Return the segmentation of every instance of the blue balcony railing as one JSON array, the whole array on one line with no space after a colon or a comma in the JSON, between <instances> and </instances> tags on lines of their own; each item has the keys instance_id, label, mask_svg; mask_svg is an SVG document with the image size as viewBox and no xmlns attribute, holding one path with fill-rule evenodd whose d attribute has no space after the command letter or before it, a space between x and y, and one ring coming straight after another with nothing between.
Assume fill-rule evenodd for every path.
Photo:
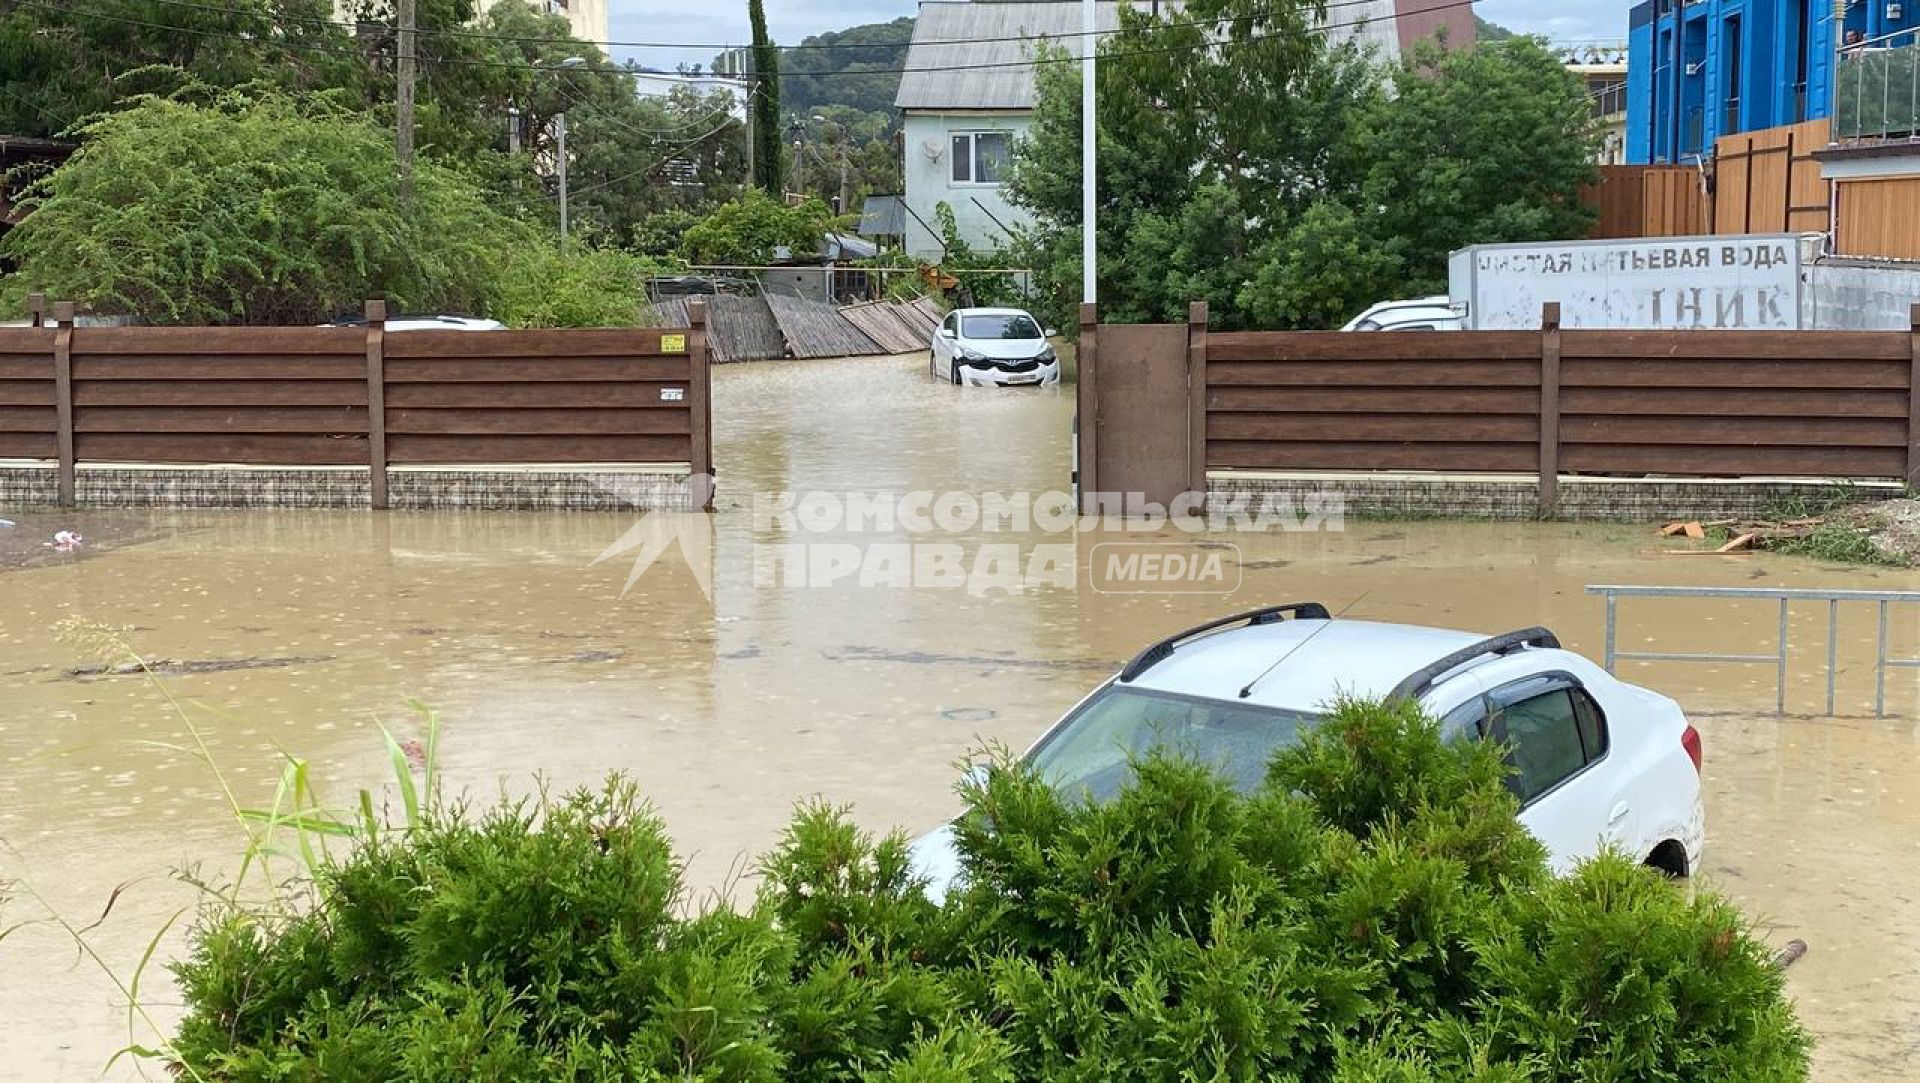
<instances>
[{"instance_id":1,"label":"blue balcony railing","mask_svg":"<svg viewBox=\"0 0 1920 1083\"><path fill-rule=\"evenodd\" d=\"M1835 92L1834 126L1836 139L1868 141L1920 139L1920 27L1848 46L1841 52Z\"/></svg>"}]
</instances>

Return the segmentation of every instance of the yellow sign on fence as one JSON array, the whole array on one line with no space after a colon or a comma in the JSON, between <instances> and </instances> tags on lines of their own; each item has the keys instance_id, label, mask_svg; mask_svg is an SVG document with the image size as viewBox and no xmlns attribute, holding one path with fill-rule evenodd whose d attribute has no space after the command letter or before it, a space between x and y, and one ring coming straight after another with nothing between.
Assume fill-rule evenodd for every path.
<instances>
[{"instance_id":1,"label":"yellow sign on fence","mask_svg":"<svg viewBox=\"0 0 1920 1083\"><path fill-rule=\"evenodd\" d=\"M661 344L660 348L662 353L686 353L686 336L682 334L663 334L661 338Z\"/></svg>"}]
</instances>

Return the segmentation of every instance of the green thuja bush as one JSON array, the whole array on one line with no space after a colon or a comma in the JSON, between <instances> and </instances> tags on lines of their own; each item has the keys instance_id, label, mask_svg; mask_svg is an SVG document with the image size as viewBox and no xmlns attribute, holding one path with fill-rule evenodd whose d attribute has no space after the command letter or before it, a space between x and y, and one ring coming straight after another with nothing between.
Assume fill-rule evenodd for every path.
<instances>
[{"instance_id":1,"label":"green thuja bush","mask_svg":"<svg viewBox=\"0 0 1920 1083\"><path fill-rule=\"evenodd\" d=\"M1808 1045L1768 954L1733 907L1704 890L1689 895L1618 856L1552 879L1540 847L1519 824L1494 751L1445 742L1413 706L1346 702L1272 766L1265 786L1243 794L1205 766L1150 755L1118 798L1097 806L1059 792L1007 757L962 788L969 808L954 830L964 876L937 906L915 875L904 838L860 831L843 808L808 804L760 866L758 893L738 906L691 907L663 826L627 782L488 810L435 809L408 831L384 831L316 871L307 903L268 917L225 902L202 914L189 957L175 966L190 1010L170 1050L184 1072L206 1079L536 1079L974 1083L1130 1080L1279 1080L1396 1083L1806 1078Z\"/></svg>"}]
</instances>

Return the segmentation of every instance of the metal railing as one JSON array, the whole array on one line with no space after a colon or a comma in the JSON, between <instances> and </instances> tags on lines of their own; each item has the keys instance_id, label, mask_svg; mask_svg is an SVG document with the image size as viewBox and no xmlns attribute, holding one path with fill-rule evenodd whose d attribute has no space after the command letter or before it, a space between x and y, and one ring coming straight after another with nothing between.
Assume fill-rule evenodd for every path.
<instances>
[{"instance_id":1,"label":"metal railing","mask_svg":"<svg viewBox=\"0 0 1920 1083\"><path fill-rule=\"evenodd\" d=\"M1920 669L1920 658L1889 658L1889 619L1891 607L1897 604L1920 604L1920 591L1876 591L1801 589L1595 585L1586 587L1586 594L1604 596L1606 609L1604 667L1612 674L1618 661L1667 662L1694 662L1775 665L1777 678L1776 712L1784 715L1790 642L1789 605L1797 601L1827 602L1826 715L1835 714L1839 608L1842 602L1876 602L1878 615L1875 661L1875 717L1885 717L1886 674L1889 669L1905 668ZM1778 601L1778 632L1775 652L1770 654L1745 654L1626 652L1617 650L1617 604L1621 597L1710 598Z\"/></svg>"},{"instance_id":2,"label":"metal railing","mask_svg":"<svg viewBox=\"0 0 1920 1083\"><path fill-rule=\"evenodd\" d=\"M1920 28L1912 28L1847 46L1841 50L1835 85L1834 129L1837 140L1920 138Z\"/></svg>"}]
</instances>

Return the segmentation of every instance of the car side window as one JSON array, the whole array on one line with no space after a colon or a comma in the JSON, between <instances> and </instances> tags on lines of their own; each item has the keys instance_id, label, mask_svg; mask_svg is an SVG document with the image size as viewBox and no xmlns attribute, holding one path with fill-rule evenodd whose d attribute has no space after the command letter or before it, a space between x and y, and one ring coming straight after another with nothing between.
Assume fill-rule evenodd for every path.
<instances>
[{"instance_id":1,"label":"car side window","mask_svg":"<svg viewBox=\"0 0 1920 1083\"><path fill-rule=\"evenodd\" d=\"M956 331L957 327L957 315L950 313L943 322L942 329L950 335Z\"/></svg>"},{"instance_id":2,"label":"car side window","mask_svg":"<svg viewBox=\"0 0 1920 1083\"><path fill-rule=\"evenodd\" d=\"M1488 706L1483 696L1476 696L1450 711L1440 720L1440 735L1448 742L1481 740L1486 734L1489 720Z\"/></svg>"},{"instance_id":3,"label":"car side window","mask_svg":"<svg viewBox=\"0 0 1920 1083\"><path fill-rule=\"evenodd\" d=\"M1599 752L1589 759L1573 691L1564 686L1508 704L1498 711L1496 733L1507 743L1514 772L1508 784L1524 803L1555 787L1599 757Z\"/></svg>"},{"instance_id":4,"label":"car side window","mask_svg":"<svg viewBox=\"0 0 1920 1083\"><path fill-rule=\"evenodd\" d=\"M1605 756L1609 746L1609 736L1604 715L1598 705L1586 691L1576 688L1570 691L1581 736L1586 762L1592 763Z\"/></svg>"}]
</instances>

